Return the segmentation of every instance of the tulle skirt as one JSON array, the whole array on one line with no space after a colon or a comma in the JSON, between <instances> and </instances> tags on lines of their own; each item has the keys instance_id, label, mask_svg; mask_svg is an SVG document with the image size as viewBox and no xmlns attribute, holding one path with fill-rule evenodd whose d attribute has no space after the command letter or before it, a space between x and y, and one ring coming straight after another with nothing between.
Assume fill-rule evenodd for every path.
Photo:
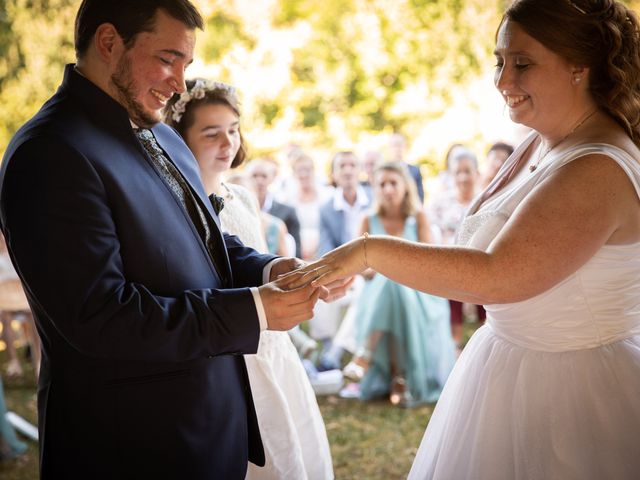
<instances>
[{"instance_id":1,"label":"tulle skirt","mask_svg":"<svg viewBox=\"0 0 640 480\"><path fill-rule=\"evenodd\" d=\"M450 376L430 421L409 475L409 479L486 480L592 480L628 480L640 478L640 335L596 348L552 353L523 348L497 336L488 324L478 330L465 348Z\"/></svg>"}]
</instances>

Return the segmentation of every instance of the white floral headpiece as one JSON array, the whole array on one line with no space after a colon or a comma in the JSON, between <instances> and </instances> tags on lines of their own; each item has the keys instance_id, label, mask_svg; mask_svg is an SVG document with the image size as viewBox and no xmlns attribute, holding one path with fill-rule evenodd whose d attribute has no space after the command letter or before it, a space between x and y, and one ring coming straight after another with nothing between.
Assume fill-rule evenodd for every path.
<instances>
[{"instance_id":1,"label":"white floral headpiece","mask_svg":"<svg viewBox=\"0 0 640 480\"><path fill-rule=\"evenodd\" d=\"M179 99L171 106L172 114L172 119L179 123L186 109L186 105L193 99L202 99L207 91L221 90L235 96L236 91L235 87L222 82L197 79L193 87L180 94Z\"/></svg>"}]
</instances>

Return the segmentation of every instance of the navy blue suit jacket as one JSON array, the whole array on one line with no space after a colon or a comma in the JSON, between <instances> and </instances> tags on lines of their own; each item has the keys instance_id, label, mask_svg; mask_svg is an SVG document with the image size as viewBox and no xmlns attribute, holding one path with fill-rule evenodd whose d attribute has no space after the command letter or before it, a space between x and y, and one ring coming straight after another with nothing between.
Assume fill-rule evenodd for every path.
<instances>
[{"instance_id":1,"label":"navy blue suit jacket","mask_svg":"<svg viewBox=\"0 0 640 480\"><path fill-rule=\"evenodd\" d=\"M25 126L18 131L7 148L0 173L0 219L12 259L25 288L42 339L43 359L38 396L41 449L41 474L43 479L244 478L248 457L259 465L265 461L242 354L256 353L260 328L250 287L261 284L263 267L275 257L246 249L236 237L213 232L226 247L228 273L233 287L224 289L198 232L174 194L162 179L133 132L125 109L68 65L60 89ZM152 128L160 146L186 178L213 225L220 225L201 184L195 159L178 135L163 123Z\"/></svg>"}]
</instances>

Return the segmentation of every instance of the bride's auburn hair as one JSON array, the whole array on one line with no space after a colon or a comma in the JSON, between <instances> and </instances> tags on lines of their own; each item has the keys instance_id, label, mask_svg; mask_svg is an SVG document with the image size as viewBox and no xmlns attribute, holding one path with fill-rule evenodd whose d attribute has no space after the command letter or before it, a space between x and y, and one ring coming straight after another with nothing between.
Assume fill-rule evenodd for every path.
<instances>
[{"instance_id":1,"label":"bride's auburn hair","mask_svg":"<svg viewBox=\"0 0 640 480\"><path fill-rule=\"evenodd\" d=\"M617 0L516 0L505 13L500 25L507 19L517 23L533 38L572 64L588 67L590 71L589 78L589 89L597 105L612 116L625 130L636 144L640 146L640 28L636 14Z\"/></svg>"}]
</instances>

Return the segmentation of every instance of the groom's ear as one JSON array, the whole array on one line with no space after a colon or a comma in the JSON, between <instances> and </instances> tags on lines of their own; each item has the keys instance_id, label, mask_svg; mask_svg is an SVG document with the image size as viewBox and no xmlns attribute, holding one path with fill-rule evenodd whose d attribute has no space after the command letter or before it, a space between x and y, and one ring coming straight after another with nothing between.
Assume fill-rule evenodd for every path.
<instances>
[{"instance_id":1,"label":"groom's ear","mask_svg":"<svg viewBox=\"0 0 640 480\"><path fill-rule=\"evenodd\" d=\"M93 38L93 44L98 56L103 62L108 63L117 62L126 49L123 41L120 35L114 25L110 23L103 23L97 28Z\"/></svg>"}]
</instances>

